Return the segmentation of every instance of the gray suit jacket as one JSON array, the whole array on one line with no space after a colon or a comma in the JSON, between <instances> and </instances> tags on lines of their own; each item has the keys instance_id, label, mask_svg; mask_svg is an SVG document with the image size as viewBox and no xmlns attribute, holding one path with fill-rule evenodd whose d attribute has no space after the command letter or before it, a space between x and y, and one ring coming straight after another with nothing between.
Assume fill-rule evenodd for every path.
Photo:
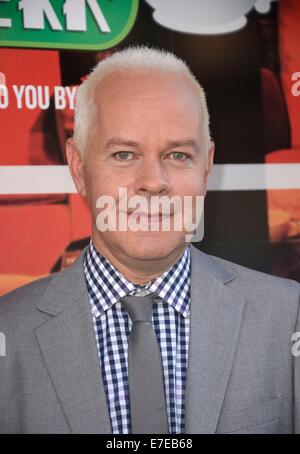
<instances>
[{"instance_id":1,"label":"gray suit jacket","mask_svg":"<svg viewBox=\"0 0 300 454\"><path fill-rule=\"evenodd\" d=\"M299 310L299 284L293 281L269 276L202 253L191 244L191 319L186 401L186 433L300 433L300 357L291 355L292 333L300 331ZM18 289L0 299L0 331L6 335L6 356L0 356L0 433L112 433L100 370L90 308L83 270L83 252L74 265L65 271L52 275Z\"/></svg>"}]
</instances>

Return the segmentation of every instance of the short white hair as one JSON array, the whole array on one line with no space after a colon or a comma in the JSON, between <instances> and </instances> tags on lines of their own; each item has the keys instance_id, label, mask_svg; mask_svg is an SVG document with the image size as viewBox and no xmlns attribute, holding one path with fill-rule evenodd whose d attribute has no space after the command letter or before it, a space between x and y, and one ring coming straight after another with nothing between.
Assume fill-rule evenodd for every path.
<instances>
[{"instance_id":1,"label":"short white hair","mask_svg":"<svg viewBox=\"0 0 300 454\"><path fill-rule=\"evenodd\" d=\"M96 122L97 116L97 107L95 99L95 91L97 86L102 79L109 74L118 71L151 71L182 75L186 75L189 80L195 85L199 93L199 100L201 113L203 140L203 147L207 154L211 143L209 124L209 115L206 101L206 97L203 89L185 62L170 52L144 46L135 46L126 48L116 52L99 62L80 86L77 92L76 99L74 129L74 144L82 157L88 146L88 142L92 126Z\"/></svg>"}]
</instances>

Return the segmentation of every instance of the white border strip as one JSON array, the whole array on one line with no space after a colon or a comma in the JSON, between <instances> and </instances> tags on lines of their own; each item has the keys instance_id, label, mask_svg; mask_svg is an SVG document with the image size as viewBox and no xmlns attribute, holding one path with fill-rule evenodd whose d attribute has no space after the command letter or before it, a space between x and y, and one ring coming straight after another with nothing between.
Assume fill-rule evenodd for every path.
<instances>
[{"instance_id":1,"label":"white border strip","mask_svg":"<svg viewBox=\"0 0 300 454\"><path fill-rule=\"evenodd\" d=\"M212 173L209 178L208 185L208 190L221 191L232 191L278 189L300 189L300 164L296 163L290 164L215 164ZM75 193L76 189L72 180L67 166L54 166L0 166L0 194L44 194Z\"/></svg>"},{"instance_id":2,"label":"white border strip","mask_svg":"<svg viewBox=\"0 0 300 454\"><path fill-rule=\"evenodd\" d=\"M72 180L68 167L66 166L46 165L48 166L0 166L0 194L46 194L69 193L75 193L76 189Z\"/></svg>"},{"instance_id":3,"label":"white border strip","mask_svg":"<svg viewBox=\"0 0 300 454\"><path fill-rule=\"evenodd\" d=\"M300 163L285 163L283 164L231 164L215 165L209 179L208 186L208 190L224 191L247 190L287 189L300 189Z\"/></svg>"}]
</instances>

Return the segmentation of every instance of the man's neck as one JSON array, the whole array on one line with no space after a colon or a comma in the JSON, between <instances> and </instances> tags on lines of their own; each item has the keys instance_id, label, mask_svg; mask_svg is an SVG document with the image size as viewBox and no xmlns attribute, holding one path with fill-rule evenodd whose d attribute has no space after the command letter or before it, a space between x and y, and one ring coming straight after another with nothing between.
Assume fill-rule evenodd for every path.
<instances>
[{"instance_id":1,"label":"man's neck","mask_svg":"<svg viewBox=\"0 0 300 454\"><path fill-rule=\"evenodd\" d=\"M106 243L93 236L92 239L95 249L111 263L127 280L135 284L145 284L156 278L172 267L183 254L186 247L186 245L182 245L170 254L168 256L152 260L141 260L130 257L120 251L121 250L116 251L112 248L107 247Z\"/></svg>"}]
</instances>

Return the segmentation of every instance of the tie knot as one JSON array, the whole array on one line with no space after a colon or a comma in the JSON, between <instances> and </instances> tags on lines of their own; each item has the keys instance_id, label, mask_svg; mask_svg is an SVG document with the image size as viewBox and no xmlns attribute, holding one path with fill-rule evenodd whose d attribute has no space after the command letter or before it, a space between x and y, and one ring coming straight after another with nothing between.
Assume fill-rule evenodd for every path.
<instances>
[{"instance_id":1,"label":"tie knot","mask_svg":"<svg viewBox=\"0 0 300 454\"><path fill-rule=\"evenodd\" d=\"M139 296L132 296L128 295L121 299L123 306L126 310L132 322L142 321L152 323L152 313L153 301L151 295Z\"/></svg>"}]
</instances>

